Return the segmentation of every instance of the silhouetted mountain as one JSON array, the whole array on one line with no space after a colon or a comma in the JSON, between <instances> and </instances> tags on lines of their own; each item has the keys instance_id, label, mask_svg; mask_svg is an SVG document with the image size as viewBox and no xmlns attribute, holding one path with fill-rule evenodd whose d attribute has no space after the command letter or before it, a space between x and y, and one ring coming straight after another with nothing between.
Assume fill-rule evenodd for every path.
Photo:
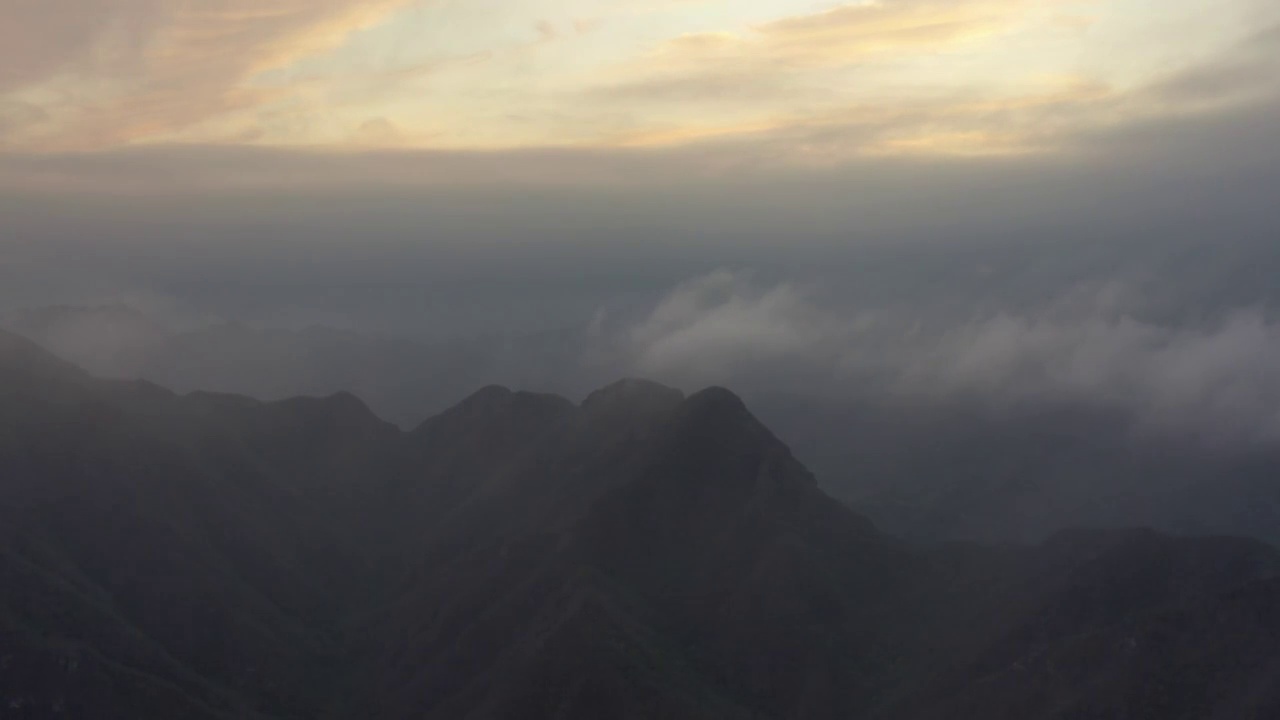
<instances>
[{"instance_id":1,"label":"silhouetted mountain","mask_svg":"<svg viewBox=\"0 0 1280 720\"><path fill-rule=\"evenodd\" d=\"M1269 548L1247 541L1227 538L1173 539L1148 532L1123 531L1106 533L1073 533L1056 536L1040 549L1037 583L1042 585L1031 611L1017 618L1005 633L962 669L903 704L891 717L927 718L1199 718L1216 717L1271 718L1280 710L1276 653L1280 632L1275 555Z\"/></svg>"},{"instance_id":2,"label":"silhouetted mountain","mask_svg":"<svg viewBox=\"0 0 1280 720\"><path fill-rule=\"evenodd\" d=\"M828 393L819 384L789 392L787 379L757 378L742 389L754 408L816 475L824 489L892 533L918 539L1038 542L1060 529L1078 526L1119 527L1144 525L1175 533L1250 535L1280 545L1280 442L1263 436L1232 442L1204 435L1205 423L1156 428L1137 409L1108 403L1105 397L1055 398L1030 395L1012 403L991 397L929 393L913 397L878 390L875 381L859 390L842 381ZM460 391L498 380L513 386L550 387L579 396L624 369L612 370L586 328L523 335L464 338L427 342L318 327L267 330L233 322L172 328L126 306L40 308L12 313L0 320L97 375L131 381L144 377L180 392L213 391L273 399L355 393L380 415L408 429L453 404Z\"/></svg>"},{"instance_id":3,"label":"silhouetted mountain","mask_svg":"<svg viewBox=\"0 0 1280 720\"><path fill-rule=\"evenodd\" d=\"M28 339L0 330L0 392L7 396L36 393L60 395L75 387L89 384L91 380L88 374L76 367L48 353Z\"/></svg>"},{"instance_id":4,"label":"silhouetted mountain","mask_svg":"<svg viewBox=\"0 0 1280 720\"><path fill-rule=\"evenodd\" d=\"M214 391L273 399L304 395L323 396L345 391L359 395L383 417L408 428L455 402L459 388L472 388L493 381L547 387L549 377L567 381L557 385L586 389L592 386L576 363L583 350L583 330L451 338L447 340L416 340L316 326L299 329L266 329L235 322L175 323L171 325L129 307L114 305L94 307L59 306L25 309L0 316L0 327L16 331L99 377L129 380L145 378L181 392Z\"/></svg>"},{"instance_id":5,"label":"silhouetted mountain","mask_svg":"<svg viewBox=\"0 0 1280 720\"><path fill-rule=\"evenodd\" d=\"M35 340L52 352L101 376L131 379L155 375L155 357L164 350L173 333L146 314L124 305L106 305L90 307L56 306L23 309L9 313L1 320L4 326Z\"/></svg>"},{"instance_id":6,"label":"silhouetted mountain","mask_svg":"<svg viewBox=\"0 0 1280 720\"><path fill-rule=\"evenodd\" d=\"M0 718L563 718L1112 718L1273 717L1280 699L1279 552L1251 539L1170 537L1150 531L1071 531L1035 546L919 545L896 540L827 495L781 441L730 391L716 387L690 395L645 381L626 380L593 393L580 406L558 397L487 387L407 433L383 422L353 395L265 403L241 396L172 393L148 383L95 380L18 338L0 338Z\"/></svg>"}]
</instances>

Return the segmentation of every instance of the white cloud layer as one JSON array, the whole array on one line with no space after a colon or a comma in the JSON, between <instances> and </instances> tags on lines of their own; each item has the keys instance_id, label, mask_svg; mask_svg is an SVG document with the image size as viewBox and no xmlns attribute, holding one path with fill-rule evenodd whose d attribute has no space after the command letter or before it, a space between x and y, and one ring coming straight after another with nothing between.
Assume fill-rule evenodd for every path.
<instances>
[{"instance_id":1,"label":"white cloud layer","mask_svg":"<svg viewBox=\"0 0 1280 720\"><path fill-rule=\"evenodd\" d=\"M1050 305L1018 312L1006 309L953 325L932 321L920 311L848 310L818 302L819 294L791 284L763 285L747 274L721 270L676 287L648 315L621 333L615 345L635 372L689 385L715 383L802 387L809 393L865 392L869 387L905 397L966 396L1002 403L1078 401L1117 405L1133 410L1149 428L1195 432L1218 440L1280 439L1280 324L1259 307L1234 309L1198 326L1170 325L1141 319L1131 312L1124 288L1108 285L1079 290Z\"/></svg>"}]
</instances>

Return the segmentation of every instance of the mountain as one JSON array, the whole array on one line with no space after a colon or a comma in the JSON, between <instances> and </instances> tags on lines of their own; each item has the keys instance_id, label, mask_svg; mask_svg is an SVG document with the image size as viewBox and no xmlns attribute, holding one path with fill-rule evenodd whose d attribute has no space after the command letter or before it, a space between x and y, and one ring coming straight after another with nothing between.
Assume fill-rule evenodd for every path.
<instances>
[{"instance_id":1,"label":"mountain","mask_svg":"<svg viewBox=\"0 0 1280 720\"><path fill-rule=\"evenodd\" d=\"M559 397L488 386L408 432L388 425L351 394L267 403L235 395L173 393L149 383L97 380L19 338L0 334L0 718L450 718L887 718L1266 718L1280 706L1279 552L1257 541L1224 537L1174 537L1147 530L1073 530L1034 545L924 544L896 539L826 494L792 452L730 391L714 387L690 395L643 380L618 381L577 404Z\"/></svg>"},{"instance_id":2,"label":"mountain","mask_svg":"<svg viewBox=\"0 0 1280 720\"><path fill-rule=\"evenodd\" d=\"M359 395L384 417L404 427L412 427L457 401L458 388L473 388L494 380L519 385L588 388L578 361L584 350L584 329L576 329L429 340L357 332L315 325L297 329L261 328L237 322L166 321L124 305L36 307L0 314L0 326L28 338L99 377L127 380L146 379L182 392L213 391L276 399L347 392Z\"/></svg>"},{"instance_id":3,"label":"mountain","mask_svg":"<svg viewBox=\"0 0 1280 720\"><path fill-rule=\"evenodd\" d=\"M849 381L811 382L807 391L784 378L759 378L739 388L761 418L790 445L827 491L891 533L916 539L1035 543L1065 528L1149 526L1177 534L1243 534L1280 545L1280 442L1264 436L1232 442L1203 437L1204 425L1151 427L1150 417L1098 397L1028 397L1016 402L995 402L989 397L885 392L878 381L856 389ZM425 341L314 326L299 330L265 329L237 323L210 323L172 327L127 306L74 307L58 306L9 312L0 322L98 376L133 381L144 378L183 393L207 391L272 399L355 394L380 416L408 429L452 406L463 391L496 381L523 387L547 387L579 396L626 369L612 366L588 327L549 332Z\"/></svg>"},{"instance_id":4,"label":"mountain","mask_svg":"<svg viewBox=\"0 0 1280 720\"><path fill-rule=\"evenodd\" d=\"M128 378L141 377L153 368L152 358L162 350L172 335L171 331L144 313L124 305L104 305L91 307L53 306L21 309L7 313L0 320L0 324L36 341L61 357L78 364L101 376Z\"/></svg>"}]
</instances>

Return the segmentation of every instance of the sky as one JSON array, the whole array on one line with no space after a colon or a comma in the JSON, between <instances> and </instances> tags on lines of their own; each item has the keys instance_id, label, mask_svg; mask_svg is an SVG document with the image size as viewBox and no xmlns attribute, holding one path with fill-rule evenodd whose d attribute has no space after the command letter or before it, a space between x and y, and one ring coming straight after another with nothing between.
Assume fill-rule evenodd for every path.
<instances>
[{"instance_id":1,"label":"sky","mask_svg":"<svg viewBox=\"0 0 1280 720\"><path fill-rule=\"evenodd\" d=\"M1232 340L1245 372L1262 373L1245 356L1273 332L1280 181L1280 6L1272 0L890 0L848 3L800 0L0 0L0 311L51 304L129 304L182 324L226 320L297 328L308 324L431 337L550 330L633 314L637 329L624 331L636 371L658 374L682 367L702 382L722 376L726 357L819 351L832 336L860 348L861 317L893 317L903 338L921 323L937 330L927 352L974 358L947 370L972 380L1005 360L962 351L967 341L999 344L1051 364L1099 322L1108 357L1164 358L1151 347L1200 348L1179 333ZM661 311L707 278L749 278L754 291L699 308L728 327ZM1111 315L1063 321L1055 309L1107 287L1123 287L1143 332L1133 333ZM1068 385L1089 374L1090 356L1057 368ZM820 288L820 300L769 293L796 287Z\"/></svg>"},{"instance_id":2,"label":"sky","mask_svg":"<svg viewBox=\"0 0 1280 720\"><path fill-rule=\"evenodd\" d=\"M0 0L0 328L19 331L98 375L271 399L351 391L406 428L491 383L577 398L620 377L645 377L692 391L719 384L735 390L831 484L860 467L889 484L929 469L935 449L976 473L1021 474L1005 457L1029 461L1028 477L1088 473L1092 489L1118 478L1163 480L1192 447L1214 457L1171 475L1238 485L1280 454L1280 2L1269 0ZM890 449L865 457L855 431Z\"/></svg>"},{"instance_id":3,"label":"sky","mask_svg":"<svg viewBox=\"0 0 1280 720\"><path fill-rule=\"evenodd\" d=\"M343 150L396 149L462 150L667 148L733 140L768 143L779 161L823 165L868 156L1000 156L1071 152L1082 134L1153 119L1228 111L1274 92L1274 60L1280 13L1266 0L887 0L848 3L814 0L224 0L3 0L0 11L0 148L24 154L98 152L122 148L185 145Z\"/></svg>"}]
</instances>

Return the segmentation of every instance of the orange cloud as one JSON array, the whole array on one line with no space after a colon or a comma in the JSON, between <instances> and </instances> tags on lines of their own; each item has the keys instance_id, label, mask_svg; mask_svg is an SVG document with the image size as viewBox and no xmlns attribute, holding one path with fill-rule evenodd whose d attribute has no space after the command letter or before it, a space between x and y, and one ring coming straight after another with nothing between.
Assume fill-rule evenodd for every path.
<instances>
[{"instance_id":1,"label":"orange cloud","mask_svg":"<svg viewBox=\"0 0 1280 720\"><path fill-rule=\"evenodd\" d=\"M677 69L705 67L706 63L742 63L791 67L840 65L880 54L942 48L989 36L1011 28L1029 4L1026 0L882 0L878 2L847 4L819 13L784 18L737 32L700 33L681 37L662 45L651 58L658 67Z\"/></svg>"},{"instance_id":2,"label":"orange cloud","mask_svg":"<svg viewBox=\"0 0 1280 720\"><path fill-rule=\"evenodd\" d=\"M806 164L836 164L866 156L1003 156L1054 152L1069 145L1080 127L1099 122L1108 111L1121 111L1132 99L1107 86L1077 78L1048 78L1019 92L996 95L977 92L923 100L885 99L834 108L806 116L795 115L758 121L666 127L637 131L610 139L610 144L638 147L672 147L712 143L735 143Z\"/></svg>"},{"instance_id":3,"label":"orange cloud","mask_svg":"<svg viewBox=\"0 0 1280 720\"><path fill-rule=\"evenodd\" d=\"M869 67L919 59L933 53L957 49L1016 29L1036 0L882 0L878 2L847 4L822 12L784 18L735 32L710 32L684 35L665 42L638 61L611 71L589 94L650 109L664 103L688 106L712 104L763 107L786 107L841 104L841 95L856 87L865 92L866 86L834 73L864 71Z\"/></svg>"},{"instance_id":4,"label":"orange cloud","mask_svg":"<svg viewBox=\"0 0 1280 720\"><path fill-rule=\"evenodd\" d=\"M1226 48L1242 6L1262 0L1234 0L1210 13L1201 0L1176 0L1178 19L1157 36L1148 26L1144 0L870 0L744 25L788 8L787 0L632 0L618 1L607 20L580 20L587 1L531 0L493 21L467 4L406 0L1 0L20 22L0 22L0 150L51 151L167 143L400 148L661 147L754 142L807 159L868 155L996 155L1057 150L1074 131L1147 114L1221 111L1274 92L1275 27L1255 34L1252 53ZM372 32L359 34L415 1L423 6Z\"/></svg>"},{"instance_id":5,"label":"orange cloud","mask_svg":"<svg viewBox=\"0 0 1280 720\"><path fill-rule=\"evenodd\" d=\"M154 0L21 0L23 16L34 26L64 28L57 47L48 48L25 44L8 45L0 58L23 70L9 75L7 88L57 97L43 107L52 119L14 134L25 142L61 148L96 147L126 143L178 133L220 114L257 107L280 98L285 89L253 86L250 81L259 74L341 45L348 36L381 20L410 0L217 0L179 4ZM75 22L65 24L64 17L93 18L92 28ZM5 41L14 31L6 30L0 38Z\"/></svg>"}]
</instances>

